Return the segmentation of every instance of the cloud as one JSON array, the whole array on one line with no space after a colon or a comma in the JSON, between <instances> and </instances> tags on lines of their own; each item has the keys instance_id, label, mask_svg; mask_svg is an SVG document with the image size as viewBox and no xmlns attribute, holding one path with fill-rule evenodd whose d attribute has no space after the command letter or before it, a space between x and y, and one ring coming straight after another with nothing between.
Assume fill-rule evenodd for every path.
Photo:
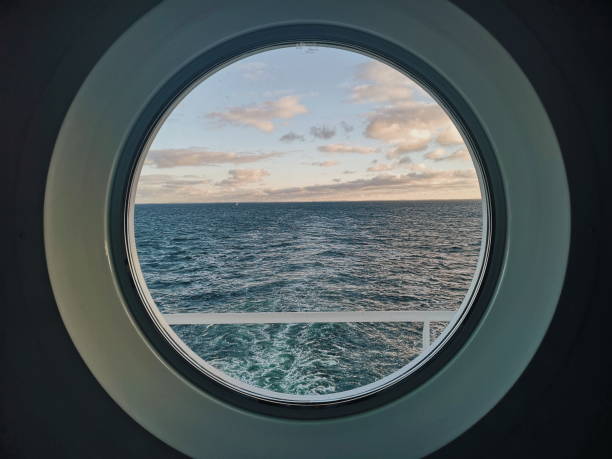
<instances>
[{"instance_id":1,"label":"cloud","mask_svg":"<svg viewBox=\"0 0 612 459\"><path fill-rule=\"evenodd\" d=\"M476 198L480 196L476 174L474 170L435 171L421 166L410 172L398 175L388 174L382 174L366 179L359 179L346 182L329 184L287 188L272 190L259 190L258 200L276 201L281 200L329 200L344 199L348 200L371 199L388 199L411 196L416 198L439 197L468 197Z\"/></svg>"},{"instance_id":2,"label":"cloud","mask_svg":"<svg viewBox=\"0 0 612 459\"><path fill-rule=\"evenodd\" d=\"M412 163L412 159L410 157L404 156L398 162L398 164L403 165L410 164Z\"/></svg>"},{"instance_id":3,"label":"cloud","mask_svg":"<svg viewBox=\"0 0 612 459\"><path fill-rule=\"evenodd\" d=\"M222 123L251 126L265 132L272 132L275 127L273 120L278 119L289 119L308 111L306 107L299 102L299 97L295 96L285 96L273 101L268 101L258 104L230 108L223 112L214 112L207 115L210 118L216 119Z\"/></svg>"},{"instance_id":4,"label":"cloud","mask_svg":"<svg viewBox=\"0 0 612 459\"><path fill-rule=\"evenodd\" d=\"M454 125L450 125L439 134L436 140L440 145L458 145L464 143L462 136Z\"/></svg>"},{"instance_id":5,"label":"cloud","mask_svg":"<svg viewBox=\"0 0 612 459\"><path fill-rule=\"evenodd\" d=\"M228 171L229 177L226 179L217 183L218 185L222 186L235 187L243 185L257 182L262 181L265 177L270 175L269 171L262 169L233 169Z\"/></svg>"},{"instance_id":6,"label":"cloud","mask_svg":"<svg viewBox=\"0 0 612 459\"><path fill-rule=\"evenodd\" d=\"M386 155L389 159L397 158L405 154L423 150L428 146L431 138L427 133L413 133L414 137L412 138L408 138L395 146L388 151ZM422 135L422 137L418 136Z\"/></svg>"},{"instance_id":7,"label":"cloud","mask_svg":"<svg viewBox=\"0 0 612 459\"><path fill-rule=\"evenodd\" d=\"M438 148L438 149L428 152L425 156L425 158L435 161L438 161L443 160L448 158L449 154L446 150L442 148Z\"/></svg>"},{"instance_id":8,"label":"cloud","mask_svg":"<svg viewBox=\"0 0 612 459\"><path fill-rule=\"evenodd\" d=\"M417 86L410 78L386 64L376 61L361 64L358 68L357 78L365 83L354 86L351 90L350 100L354 102L374 102L383 103L390 102L395 103L402 101L410 100L413 94L414 90Z\"/></svg>"},{"instance_id":9,"label":"cloud","mask_svg":"<svg viewBox=\"0 0 612 459\"><path fill-rule=\"evenodd\" d=\"M139 178L138 183L138 187L145 186L162 186L168 188L174 188L182 186L187 186L212 183L207 178L194 175L181 175L181 176L165 174L152 174L148 175L142 174Z\"/></svg>"},{"instance_id":10,"label":"cloud","mask_svg":"<svg viewBox=\"0 0 612 459\"><path fill-rule=\"evenodd\" d=\"M410 78L382 62L370 62L359 66L356 78L364 83L352 87L350 99L353 102L375 102L380 105L368 115L368 120L364 133L366 137L384 142L391 147L386 154L389 159L396 158L408 153L420 151L428 147L434 139L443 145L462 144L462 139L449 117L439 105L431 100L425 92Z\"/></svg>"},{"instance_id":11,"label":"cloud","mask_svg":"<svg viewBox=\"0 0 612 459\"><path fill-rule=\"evenodd\" d=\"M466 148L461 148L457 150L451 155L452 160L453 159L468 160L472 161L470 160L472 159L470 154Z\"/></svg>"},{"instance_id":12,"label":"cloud","mask_svg":"<svg viewBox=\"0 0 612 459\"><path fill-rule=\"evenodd\" d=\"M329 139L333 137L336 133L336 132L335 128L333 128L325 126L313 126L310 130L311 135L316 138L325 139Z\"/></svg>"},{"instance_id":13,"label":"cloud","mask_svg":"<svg viewBox=\"0 0 612 459\"><path fill-rule=\"evenodd\" d=\"M341 121L340 125L344 132L348 134L354 130L354 126L349 124L345 121Z\"/></svg>"},{"instance_id":14,"label":"cloud","mask_svg":"<svg viewBox=\"0 0 612 459\"><path fill-rule=\"evenodd\" d=\"M402 154L425 149L438 130L447 128L452 123L441 107L436 104L417 102L408 102L402 104L383 107L370 114L366 128L364 133L367 137L383 141L393 146L388 155L393 158Z\"/></svg>"},{"instance_id":15,"label":"cloud","mask_svg":"<svg viewBox=\"0 0 612 459\"><path fill-rule=\"evenodd\" d=\"M142 194L139 183L138 202L226 202L251 201L258 202L303 201L398 199L446 199L453 198L476 199L480 197L478 181L474 170L464 170L442 171L431 169L422 164L411 164L407 173L401 174L380 174L370 178L364 178L343 182L335 182L328 184L290 187L274 189L255 187L246 190L236 189L239 184L260 182L268 173L264 170L234 170L221 186L213 187L202 187L199 180L193 178L193 184L189 183L189 178L184 179L187 184L177 193L173 188L170 193L160 191L156 194ZM209 183L205 179L201 183Z\"/></svg>"},{"instance_id":16,"label":"cloud","mask_svg":"<svg viewBox=\"0 0 612 459\"><path fill-rule=\"evenodd\" d=\"M396 166L395 164L387 163L379 163L368 168L367 171L372 172L379 172L391 170L395 168Z\"/></svg>"},{"instance_id":17,"label":"cloud","mask_svg":"<svg viewBox=\"0 0 612 459\"><path fill-rule=\"evenodd\" d=\"M313 162L310 164L314 166L325 167L331 167L336 165L339 163L336 161L324 161L322 162Z\"/></svg>"},{"instance_id":18,"label":"cloud","mask_svg":"<svg viewBox=\"0 0 612 459\"><path fill-rule=\"evenodd\" d=\"M240 164L256 162L262 160L279 156L285 153L280 152L260 153L262 154L212 151L202 147L189 147L191 148L165 149L150 150L146 157L145 164L154 166L158 168L169 168L183 166L194 166L224 164Z\"/></svg>"},{"instance_id":19,"label":"cloud","mask_svg":"<svg viewBox=\"0 0 612 459\"><path fill-rule=\"evenodd\" d=\"M376 160L372 161L373 166L371 166L366 170L369 172L378 172L389 171L398 168L407 168L413 170L422 170L414 166L418 166L413 164L412 165L412 160L408 157L402 157L401 159L390 163L381 163Z\"/></svg>"},{"instance_id":20,"label":"cloud","mask_svg":"<svg viewBox=\"0 0 612 459\"><path fill-rule=\"evenodd\" d=\"M318 149L319 151L327 153L347 153L370 154L375 153L379 150L369 147L357 146L345 144L329 144L327 145L319 146Z\"/></svg>"},{"instance_id":21,"label":"cloud","mask_svg":"<svg viewBox=\"0 0 612 459\"><path fill-rule=\"evenodd\" d=\"M461 148L455 151L450 153L444 149L440 148L427 153L424 157L437 162L441 161L454 160L462 160L466 161L471 159L470 155L466 148Z\"/></svg>"},{"instance_id":22,"label":"cloud","mask_svg":"<svg viewBox=\"0 0 612 459\"><path fill-rule=\"evenodd\" d=\"M344 169L343 174L354 174L357 172L353 170L345 170Z\"/></svg>"},{"instance_id":23,"label":"cloud","mask_svg":"<svg viewBox=\"0 0 612 459\"><path fill-rule=\"evenodd\" d=\"M386 102L396 100L406 99L410 96L412 92L409 88L403 87L393 87L374 85L360 85L354 87L352 91L351 100L359 102Z\"/></svg>"},{"instance_id":24,"label":"cloud","mask_svg":"<svg viewBox=\"0 0 612 459\"><path fill-rule=\"evenodd\" d=\"M293 132L289 132L278 139L282 142L289 143L296 141L302 141L302 143L305 139L304 136Z\"/></svg>"},{"instance_id":25,"label":"cloud","mask_svg":"<svg viewBox=\"0 0 612 459\"><path fill-rule=\"evenodd\" d=\"M211 181L203 177L188 175L179 176L166 174L154 174L148 175L142 174L139 178L137 186L136 200L139 202L159 201L157 202L183 202L188 201L192 198L197 198L201 196L203 187L211 183Z\"/></svg>"}]
</instances>

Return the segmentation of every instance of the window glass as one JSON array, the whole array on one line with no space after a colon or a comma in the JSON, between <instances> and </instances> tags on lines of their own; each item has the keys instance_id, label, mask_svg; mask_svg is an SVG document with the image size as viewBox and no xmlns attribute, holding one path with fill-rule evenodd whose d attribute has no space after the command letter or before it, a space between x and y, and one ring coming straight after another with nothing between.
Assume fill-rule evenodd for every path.
<instances>
[{"instance_id":1,"label":"window glass","mask_svg":"<svg viewBox=\"0 0 612 459\"><path fill-rule=\"evenodd\" d=\"M263 51L238 60L199 80L169 111L150 140L134 183L136 188L133 226L139 266L146 286L147 301L177 347L204 373L238 390L262 397L301 401L332 400L376 390L402 378L434 352L457 325L470 302L480 272L484 216L477 167L457 127L436 100L410 77L376 58L342 48L300 45Z\"/></svg>"}]
</instances>

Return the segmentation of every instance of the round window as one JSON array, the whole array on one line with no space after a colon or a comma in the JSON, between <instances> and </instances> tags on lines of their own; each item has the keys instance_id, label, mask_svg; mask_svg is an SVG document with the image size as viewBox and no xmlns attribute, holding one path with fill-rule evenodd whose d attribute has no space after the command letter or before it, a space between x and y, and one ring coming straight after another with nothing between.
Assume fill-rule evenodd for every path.
<instances>
[{"instance_id":1,"label":"round window","mask_svg":"<svg viewBox=\"0 0 612 459\"><path fill-rule=\"evenodd\" d=\"M404 380L442 350L469 312L483 275L489 243L489 200L476 151L439 97L423 82L376 56L343 47L300 43L258 51L223 64L203 75L181 92L162 114L147 139L132 177L127 228L129 262L145 310L174 351L207 379L248 397L275 403L313 405L361 399Z\"/></svg>"}]
</instances>

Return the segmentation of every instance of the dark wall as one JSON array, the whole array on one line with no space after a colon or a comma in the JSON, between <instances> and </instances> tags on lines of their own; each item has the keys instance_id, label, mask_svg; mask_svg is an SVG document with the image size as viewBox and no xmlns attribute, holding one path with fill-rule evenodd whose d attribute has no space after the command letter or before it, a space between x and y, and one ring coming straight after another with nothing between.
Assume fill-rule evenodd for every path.
<instances>
[{"instance_id":1,"label":"dark wall","mask_svg":"<svg viewBox=\"0 0 612 459\"><path fill-rule=\"evenodd\" d=\"M541 347L520 380L494 410L468 432L437 453L434 457L612 457L612 446L609 441L612 430L612 352L610 326L612 322L610 290L610 195L611 98L612 67L610 63L612 36L612 3L588 1L523 1L489 2L473 0L455 2L492 32L518 62L533 84L548 111L560 141L566 164L571 193L572 211L572 244L565 288L554 320Z\"/></svg>"},{"instance_id":2,"label":"dark wall","mask_svg":"<svg viewBox=\"0 0 612 459\"><path fill-rule=\"evenodd\" d=\"M2 294L0 327L2 343L1 348L0 457L56 458L175 457L180 455L147 432L123 413L98 384L82 361L65 330L52 296L45 263L42 227L43 196L47 169L53 145L63 117L82 81L100 56L131 23L155 3L147 0L111 1L11 1L2 3L0 25L1 136L0 195L2 202L2 230L7 232L1 239Z\"/></svg>"},{"instance_id":3,"label":"dark wall","mask_svg":"<svg viewBox=\"0 0 612 459\"><path fill-rule=\"evenodd\" d=\"M141 14L156 4L155 0L20 1L0 0L0 199L2 203L0 250L0 330L1 348L0 457L176 457L181 456L137 425L110 399L88 371L66 333L53 300L45 265L42 226L43 193L49 159L61 121L82 80L106 48ZM566 160L572 196L572 247L567 281L558 311L544 343L524 375L492 412L461 437L438 452L433 457L610 457L612 450L607 438L611 432L612 390L611 346L607 338L612 320L610 309L609 225L608 186L611 125L610 53L612 8L606 2L459 0L455 2L494 34L521 65L542 98L557 131Z\"/></svg>"}]
</instances>

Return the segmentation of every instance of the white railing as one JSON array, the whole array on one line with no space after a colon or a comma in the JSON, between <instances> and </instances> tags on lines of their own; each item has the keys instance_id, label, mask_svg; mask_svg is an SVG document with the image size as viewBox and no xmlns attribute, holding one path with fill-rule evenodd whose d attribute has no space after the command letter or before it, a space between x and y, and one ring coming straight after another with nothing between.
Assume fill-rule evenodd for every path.
<instances>
[{"instance_id":1,"label":"white railing","mask_svg":"<svg viewBox=\"0 0 612 459\"><path fill-rule=\"evenodd\" d=\"M234 313L180 313L163 315L169 325L255 324L280 323L336 323L359 322L423 322L422 339L423 351L431 346L430 327L430 322L449 322L453 320L456 311L425 310L427 311L345 311L323 312L256 312Z\"/></svg>"}]
</instances>

